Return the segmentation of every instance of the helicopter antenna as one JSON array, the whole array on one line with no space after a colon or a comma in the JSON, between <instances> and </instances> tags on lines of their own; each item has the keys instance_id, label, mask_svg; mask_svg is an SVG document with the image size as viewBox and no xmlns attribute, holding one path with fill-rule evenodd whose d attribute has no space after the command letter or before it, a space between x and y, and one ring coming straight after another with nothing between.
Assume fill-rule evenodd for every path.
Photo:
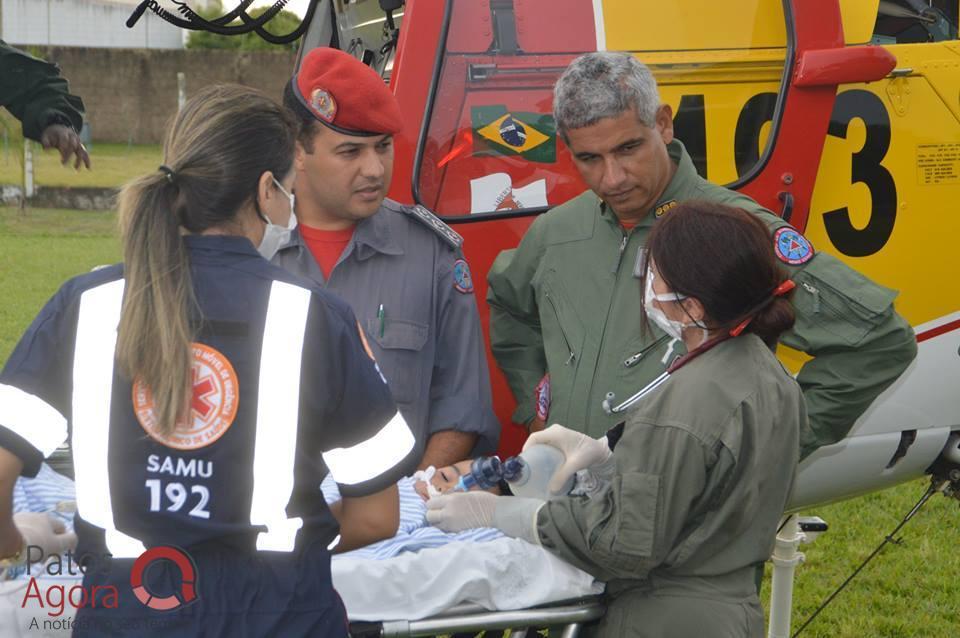
<instances>
[{"instance_id":1,"label":"helicopter antenna","mask_svg":"<svg viewBox=\"0 0 960 638\"><path fill-rule=\"evenodd\" d=\"M235 9L213 20L207 20L195 11L183 0L170 0L177 7L175 12L162 7L157 0L144 0L135 9L125 24L131 29L148 10L169 23L180 28L197 31L205 31L224 36L236 36L254 32L267 41L273 44L286 44L294 41L303 35L312 19L320 0L310 0L306 13L299 26L289 33L282 35L274 35L265 30L264 25L284 9L289 0L277 0L262 14L255 18L249 15L247 10L254 0L241 0ZM231 24L239 18L241 24Z\"/></svg>"},{"instance_id":2,"label":"helicopter antenna","mask_svg":"<svg viewBox=\"0 0 960 638\"><path fill-rule=\"evenodd\" d=\"M902 540L896 537L898 533L920 510L934 494L941 492L948 496L958 497L957 487L960 482L960 471L954 469L950 478L944 479L934 476L931 481L930 485L921 498L901 521L892 532L885 536L881 543L852 573L834 592L827 597L824 601L793 634L791 638L796 638L834 599L881 551L889 543L896 545L902 544Z\"/></svg>"}]
</instances>

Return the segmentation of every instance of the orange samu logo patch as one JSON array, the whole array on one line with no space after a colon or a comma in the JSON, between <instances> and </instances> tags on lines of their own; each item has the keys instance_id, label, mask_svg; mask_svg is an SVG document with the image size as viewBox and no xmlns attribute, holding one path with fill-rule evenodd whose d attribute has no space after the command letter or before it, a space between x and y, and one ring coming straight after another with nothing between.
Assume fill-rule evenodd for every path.
<instances>
[{"instance_id":1,"label":"orange samu logo patch","mask_svg":"<svg viewBox=\"0 0 960 638\"><path fill-rule=\"evenodd\" d=\"M220 352L204 344L194 343L192 347L194 360L192 367L193 389L190 405L190 415L186 420L178 423L173 433L167 437L160 434L154 410L154 402L150 389L138 379L133 383L133 406L139 422L146 432L155 440L169 447L184 450L198 449L215 442L230 428L236 416L238 405L238 379L235 371L228 359Z\"/></svg>"}]
</instances>

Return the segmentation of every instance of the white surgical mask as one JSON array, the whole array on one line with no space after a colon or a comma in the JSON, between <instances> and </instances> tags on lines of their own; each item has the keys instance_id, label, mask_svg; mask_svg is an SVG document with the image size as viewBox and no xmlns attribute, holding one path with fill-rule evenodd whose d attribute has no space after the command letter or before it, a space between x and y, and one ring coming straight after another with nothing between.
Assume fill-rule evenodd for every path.
<instances>
[{"instance_id":1,"label":"white surgical mask","mask_svg":"<svg viewBox=\"0 0 960 638\"><path fill-rule=\"evenodd\" d=\"M272 223L268 217L264 216L266 220L266 225L262 239L258 248L258 251L265 259L270 260L274 256L281 246L289 240L291 233L297 226L297 221L295 215L295 194L286 190L275 178L273 178L274 184L285 194L289 200L290 206L290 215L286 227Z\"/></svg>"},{"instance_id":2,"label":"white surgical mask","mask_svg":"<svg viewBox=\"0 0 960 638\"><path fill-rule=\"evenodd\" d=\"M674 340L667 355L671 354L675 342L682 339L682 333L685 328L698 327L703 330L704 340L706 340L708 332L705 326L698 322L685 322L668 318L661 308L655 306L653 301L666 302L679 302L688 297L679 293L671 292L657 295L654 291L653 283L654 275L652 268L648 268L645 280L644 309L648 317Z\"/></svg>"}]
</instances>

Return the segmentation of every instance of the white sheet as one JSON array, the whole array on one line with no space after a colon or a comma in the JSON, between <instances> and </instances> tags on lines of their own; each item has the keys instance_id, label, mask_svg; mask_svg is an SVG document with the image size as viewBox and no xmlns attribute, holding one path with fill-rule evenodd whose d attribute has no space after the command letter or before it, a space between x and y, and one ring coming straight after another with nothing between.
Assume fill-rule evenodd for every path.
<instances>
[{"instance_id":1,"label":"white sheet","mask_svg":"<svg viewBox=\"0 0 960 638\"><path fill-rule=\"evenodd\" d=\"M557 558L542 548L518 539L503 538L479 544L456 542L443 547L402 554L388 560L359 559L346 556L334 556L332 569L334 584L343 599L351 620L415 620L430 617L459 604L474 603L490 610L513 610L602 593L604 587L589 575Z\"/></svg>"},{"instance_id":2,"label":"white sheet","mask_svg":"<svg viewBox=\"0 0 960 638\"><path fill-rule=\"evenodd\" d=\"M333 561L333 582L344 601L350 620L359 621L416 620L436 615L458 604L473 603L490 610L513 610L602 593L603 587L590 576L555 557L542 548L517 539L503 538L485 543L452 543L446 546L407 553L385 560L336 556ZM51 607L42 608L32 599L21 609L28 583L26 579L0 582L0 635L4 638L43 638L69 635L69 624L76 612L68 604L61 615L47 616L58 611ZM80 579L44 578L37 581L42 593L51 585L61 585L67 590Z\"/></svg>"},{"instance_id":3,"label":"white sheet","mask_svg":"<svg viewBox=\"0 0 960 638\"><path fill-rule=\"evenodd\" d=\"M473 603L490 610L513 610L602 593L603 587L587 574L562 561L540 547L519 540L482 534L480 529L460 536L475 542L449 541L457 536L444 534L432 528L423 529L423 503L413 490L412 481L401 481L401 536L382 543L381 552L370 548L334 557L332 567L334 584L343 599L351 620L416 620L433 616L458 604ZM42 608L32 599L22 608L29 580L23 575L18 580L0 582L0 638L40 638L69 635L69 623L76 611L68 604L60 615L48 606ZM72 512L56 511L73 498L73 483L44 466L36 479L19 479L14 492L15 510L52 511L72 524ZM38 579L39 588L45 595L47 586L60 585L66 590L80 582L79 578L44 576ZM372 558L380 555L393 558Z\"/></svg>"}]
</instances>

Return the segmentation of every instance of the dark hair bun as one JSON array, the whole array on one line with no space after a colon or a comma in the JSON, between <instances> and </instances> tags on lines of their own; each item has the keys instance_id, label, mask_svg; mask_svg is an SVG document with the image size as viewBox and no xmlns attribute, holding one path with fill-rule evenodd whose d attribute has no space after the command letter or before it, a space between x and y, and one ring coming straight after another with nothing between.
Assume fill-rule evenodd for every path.
<instances>
[{"instance_id":1,"label":"dark hair bun","mask_svg":"<svg viewBox=\"0 0 960 638\"><path fill-rule=\"evenodd\" d=\"M789 300L785 297L777 297L755 315L748 327L748 331L755 333L767 343L776 342L780 334L792 328L795 322L795 311Z\"/></svg>"}]
</instances>

